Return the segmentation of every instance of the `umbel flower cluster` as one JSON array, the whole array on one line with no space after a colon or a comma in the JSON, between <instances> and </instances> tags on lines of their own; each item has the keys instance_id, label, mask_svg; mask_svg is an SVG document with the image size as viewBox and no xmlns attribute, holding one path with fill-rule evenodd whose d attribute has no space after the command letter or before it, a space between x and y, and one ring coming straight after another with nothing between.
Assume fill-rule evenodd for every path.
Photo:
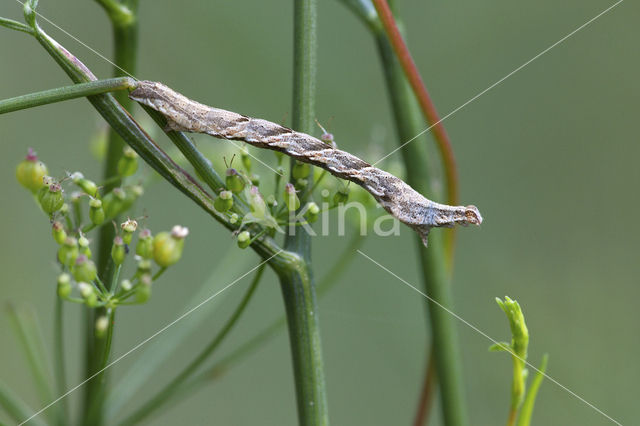
<instances>
[{"instance_id":1,"label":"umbel flower cluster","mask_svg":"<svg viewBox=\"0 0 640 426\"><path fill-rule=\"evenodd\" d=\"M126 146L117 166L117 176L99 186L79 172L72 173L59 180L49 176L47 167L30 148L27 157L17 165L16 175L18 182L32 193L38 205L51 221L53 239L58 244L57 259L61 272L57 279L57 292L59 297L67 301L84 304L92 308L113 309L120 305L140 304L146 302L151 295L152 283L169 267L177 262L181 257L188 229L177 224L170 232L160 232L155 235L148 228L141 228L136 220L130 218L118 225L113 220L128 211L143 192L142 186L136 184L126 185L127 179L135 174L138 167L138 155ZM100 226L112 226L116 226L116 235L112 243L110 263L105 269L109 278L100 274L93 259L90 234ZM134 273L122 280L120 274L126 261L135 261ZM105 317L100 317L95 325L98 331L106 329ZM105 190L112 182L123 182L122 186Z\"/></svg>"}]
</instances>

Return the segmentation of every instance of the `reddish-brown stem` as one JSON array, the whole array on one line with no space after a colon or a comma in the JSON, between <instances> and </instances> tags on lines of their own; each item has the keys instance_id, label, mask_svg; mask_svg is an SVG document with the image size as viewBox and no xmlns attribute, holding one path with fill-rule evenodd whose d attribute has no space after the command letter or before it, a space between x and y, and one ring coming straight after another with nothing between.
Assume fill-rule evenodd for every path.
<instances>
[{"instance_id":1,"label":"reddish-brown stem","mask_svg":"<svg viewBox=\"0 0 640 426\"><path fill-rule=\"evenodd\" d=\"M434 393L436 376L435 367L435 363L432 349L429 354L426 366L425 378L424 379L423 384L413 425L416 426L422 426L427 424L431 406L432 404Z\"/></svg>"},{"instance_id":2,"label":"reddish-brown stem","mask_svg":"<svg viewBox=\"0 0 640 426\"><path fill-rule=\"evenodd\" d=\"M418 101L424 116L434 135L441 157L446 177L447 189L447 203L453 205L459 205L459 193L456 163L451 143L423 81L408 49L399 31L392 13L386 0L373 0L377 12L398 59Z\"/></svg>"}]
</instances>

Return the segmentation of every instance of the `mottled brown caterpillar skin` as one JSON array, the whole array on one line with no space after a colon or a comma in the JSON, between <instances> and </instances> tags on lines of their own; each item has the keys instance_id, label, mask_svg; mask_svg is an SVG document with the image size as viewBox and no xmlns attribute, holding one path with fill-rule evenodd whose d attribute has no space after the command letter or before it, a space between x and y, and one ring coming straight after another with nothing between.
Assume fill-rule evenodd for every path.
<instances>
[{"instance_id":1,"label":"mottled brown caterpillar skin","mask_svg":"<svg viewBox=\"0 0 640 426\"><path fill-rule=\"evenodd\" d=\"M203 133L219 138L243 141L257 147L281 152L298 160L323 168L337 177L351 181L363 187L393 216L403 223L417 231L426 246L429 229L435 227L449 227L455 224L467 225L472 224L479 225L483 220L476 206L452 206L436 203L424 197L403 181L389 173L374 167L350 153L336 149L318 139L271 122L200 104L180 94L160 83L148 81L139 81L136 89L130 93L130 98L162 113L168 120L167 130Z\"/></svg>"}]
</instances>

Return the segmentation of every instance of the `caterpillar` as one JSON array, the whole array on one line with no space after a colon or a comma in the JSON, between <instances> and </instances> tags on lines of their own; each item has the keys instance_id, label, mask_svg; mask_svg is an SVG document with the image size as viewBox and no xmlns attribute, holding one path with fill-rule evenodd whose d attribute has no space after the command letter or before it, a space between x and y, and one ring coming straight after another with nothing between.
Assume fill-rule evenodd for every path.
<instances>
[{"instance_id":1,"label":"caterpillar","mask_svg":"<svg viewBox=\"0 0 640 426\"><path fill-rule=\"evenodd\" d=\"M137 81L137 87L128 95L131 99L149 107L163 114L167 120L165 131L178 131L208 134L217 138L242 141L256 147L281 152L299 161L323 168L336 177L351 181L367 190L388 213L417 232L426 246L430 229L436 227L451 227L456 224L465 225L471 224L478 225L482 224L482 217L476 206L451 206L434 202L423 196L402 180L391 174L375 167L350 153L337 149L314 137L263 119L253 118L229 111L212 107L196 102L160 83L149 81Z\"/></svg>"}]
</instances>

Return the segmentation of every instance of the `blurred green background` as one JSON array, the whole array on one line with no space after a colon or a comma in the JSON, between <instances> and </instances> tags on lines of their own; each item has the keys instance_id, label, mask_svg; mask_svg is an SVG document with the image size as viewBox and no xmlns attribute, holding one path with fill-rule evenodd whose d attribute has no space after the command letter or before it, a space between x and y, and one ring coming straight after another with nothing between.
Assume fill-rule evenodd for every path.
<instances>
[{"instance_id":1,"label":"blurred green background","mask_svg":"<svg viewBox=\"0 0 640 426\"><path fill-rule=\"evenodd\" d=\"M455 312L497 340L509 339L508 323L493 298L507 294L522 304L531 334L530 361L537 365L544 351L550 353L549 375L623 424L637 422L639 333L638 184L640 180L637 110L640 100L637 3L626 1L444 122L457 154L464 204L477 204L486 220L480 228L460 229L454 282ZM142 0L140 10L141 28L139 78L161 81L202 102L275 121L291 115L291 2L225 2ZM423 298L357 254L351 267L319 305L331 417L334 425L398 425L411 423L421 382L427 345ZM606 1L463 1L455 2L399 2L412 52L441 115L447 114L612 4ZM14 168L31 145L56 175L77 169L98 180L102 173L87 144L101 120L85 99L0 116L2 202L0 251L3 274L0 300L34 304L50 344L55 280L54 253L49 224L15 180ZM372 160L397 146L381 72L372 39L357 19L338 1L322 1L319 19L318 119L333 132L340 146ZM191 229L183 260L155 286L153 299L144 306L119 310L115 355L121 354L181 314L189 300L226 252L239 251L227 232L167 183L152 185L136 209L149 215L149 225L158 231L179 222ZM290 425L297 422L287 335L282 333L209 387L150 420L148 424ZM491 342L459 322L470 416L474 425L504 424L508 410L511 362L507 356L486 351ZM36 42L22 33L0 30L0 99L68 84L68 79ZM107 57L111 49L110 27L102 10L92 1L42 0L38 11ZM555 384L544 381L532 422L538 425L605 425L611 422ZM229 290L216 309L136 399L145 400L208 341L250 282L248 277ZM412 232L402 227L401 237L369 237L362 250L414 285L421 286ZM220 351L225 354L283 312L276 276L269 271L242 322ZM37 408L38 402L6 315L0 316L1 378ZM80 307L68 304L67 314L70 385L81 382ZM345 237L330 236L314 238L315 275L320 278L348 242ZM80 58L101 78L110 76L111 65L43 21L42 27ZM141 349L112 368L115 381L139 359ZM0 15L21 20L20 5L8 0L0 6ZM227 264L221 266L233 279L245 271ZM199 146L218 146L224 142L200 138ZM440 424L437 409L432 424Z\"/></svg>"}]
</instances>

